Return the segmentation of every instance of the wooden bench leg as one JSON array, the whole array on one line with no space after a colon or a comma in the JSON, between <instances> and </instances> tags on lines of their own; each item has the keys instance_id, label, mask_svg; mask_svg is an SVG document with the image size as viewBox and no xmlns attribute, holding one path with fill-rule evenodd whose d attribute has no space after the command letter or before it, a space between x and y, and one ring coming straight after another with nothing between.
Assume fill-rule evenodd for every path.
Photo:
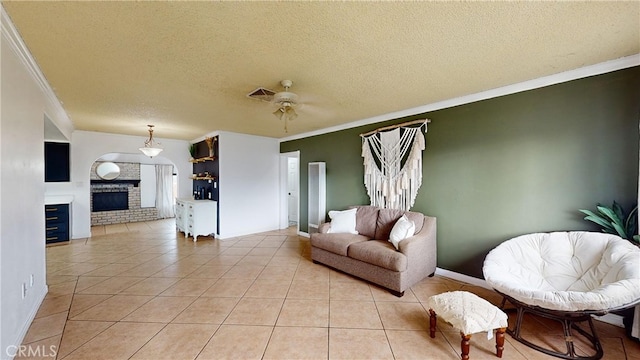
<instances>
[{"instance_id":1,"label":"wooden bench leg","mask_svg":"<svg viewBox=\"0 0 640 360\"><path fill-rule=\"evenodd\" d=\"M496 353L497 357L502 358L502 356L504 348L504 336L506 328L500 328L496 330Z\"/></svg>"},{"instance_id":2,"label":"wooden bench leg","mask_svg":"<svg viewBox=\"0 0 640 360\"><path fill-rule=\"evenodd\" d=\"M465 335L464 333L460 332L462 340L461 339L462 360L469 360L469 352L471 335Z\"/></svg>"},{"instance_id":3,"label":"wooden bench leg","mask_svg":"<svg viewBox=\"0 0 640 360\"><path fill-rule=\"evenodd\" d=\"M431 309L429 309L430 319L430 336L431 338L435 338L436 326L437 320L437 316L435 312Z\"/></svg>"}]
</instances>

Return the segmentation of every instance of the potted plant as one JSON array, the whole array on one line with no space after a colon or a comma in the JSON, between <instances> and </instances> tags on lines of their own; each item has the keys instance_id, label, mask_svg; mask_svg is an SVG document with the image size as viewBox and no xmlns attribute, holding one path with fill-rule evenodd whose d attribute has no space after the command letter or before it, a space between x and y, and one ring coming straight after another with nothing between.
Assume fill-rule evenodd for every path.
<instances>
[{"instance_id":1,"label":"potted plant","mask_svg":"<svg viewBox=\"0 0 640 360\"><path fill-rule=\"evenodd\" d=\"M599 204L597 206L597 212L581 209L579 211L587 215L584 219L595 223L601 227L603 232L616 235L628 240L636 245L640 245L640 237L637 233L637 214L638 208L637 204L629 213L626 213L620 204L614 201L611 207L604 206Z\"/></svg>"},{"instance_id":2,"label":"potted plant","mask_svg":"<svg viewBox=\"0 0 640 360\"><path fill-rule=\"evenodd\" d=\"M587 215L584 219L595 223L601 226L603 232L616 235L628 240L636 246L640 246L640 237L637 233L638 218L637 216L638 208L637 204L628 214L615 200L610 208L599 204L596 206L597 212L584 209L578 210ZM612 312L623 317L623 322L627 335L634 340L639 340L631 337L631 331L634 315L634 308Z\"/></svg>"},{"instance_id":3,"label":"potted plant","mask_svg":"<svg viewBox=\"0 0 640 360\"><path fill-rule=\"evenodd\" d=\"M191 159L195 159L196 149L196 145L194 144L190 144L189 147L189 152L191 156Z\"/></svg>"}]
</instances>

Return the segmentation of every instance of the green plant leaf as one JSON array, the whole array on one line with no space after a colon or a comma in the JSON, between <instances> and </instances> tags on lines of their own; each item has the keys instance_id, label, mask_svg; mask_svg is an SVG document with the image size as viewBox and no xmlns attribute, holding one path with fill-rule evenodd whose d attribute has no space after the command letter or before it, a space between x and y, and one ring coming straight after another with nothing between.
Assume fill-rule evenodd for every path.
<instances>
[{"instance_id":1,"label":"green plant leaf","mask_svg":"<svg viewBox=\"0 0 640 360\"><path fill-rule=\"evenodd\" d=\"M579 209L579 211L587 215L594 215L594 213L592 211L583 209Z\"/></svg>"},{"instance_id":2,"label":"green plant leaf","mask_svg":"<svg viewBox=\"0 0 640 360\"><path fill-rule=\"evenodd\" d=\"M605 217L590 210L580 209L579 211L585 214L586 215L600 218L607 222L609 222L609 219Z\"/></svg>"},{"instance_id":3,"label":"green plant leaf","mask_svg":"<svg viewBox=\"0 0 640 360\"><path fill-rule=\"evenodd\" d=\"M616 215L618 219L625 219L625 214L624 210L620 204L615 201L614 200L611 208L612 210Z\"/></svg>"},{"instance_id":4,"label":"green plant leaf","mask_svg":"<svg viewBox=\"0 0 640 360\"><path fill-rule=\"evenodd\" d=\"M615 223L612 223L617 233L617 235L621 237L621 238L628 239L627 235L624 228L619 224Z\"/></svg>"},{"instance_id":5,"label":"green plant leaf","mask_svg":"<svg viewBox=\"0 0 640 360\"><path fill-rule=\"evenodd\" d=\"M640 245L640 235L633 235L638 233L638 214L639 210L637 205L627 214L625 214L624 209L620 204L614 201L611 207L604 206L600 204L596 204L597 212L581 209L579 211L586 215L585 220L590 221L600 226L603 232L613 234Z\"/></svg>"},{"instance_id":6,"label":"green plant leaf","mask_svg":"<svg viewBox=\"0 0 640 360\"><path fill-rule=\"evenodd\" d=\"M609 219L610 219L612 224L616 223L620 226L622 226L622 221L616 214L613 210L607 207L603 206L597 206L598 211Z\"/></svg>"},{"instance_id":7,"label":"green plant leaf","mask_svg":"<svg viewBox=\"0 0 640 360\"><path fill-rule=\"evenodd\" d=\"M594 214L591 210L583 209L581 209L577 210L583 213L588 215L592 215Z\"/></svg>"},{"instance_id":8,"label":"green plant leaf","mask_svg":"<svg viewBox=\"0 0 640 360\"><path fill-rule=\"evenodd\" d=\"M611 233L615 233L615 229L614 228L609 221L606 220L601 217L594 214L592 215L587 216L583 219L590 221L591 221L599 225L603 228L603 231Z\"/></svg>"},{"instance_id":9,"label":"green plant leaf","mask_svg":"<svg viewBox=\"0 0 640 360\"><path fill-rule=\"evenodd\" d=\"M625 222L625 227L626 233L629 237L629 239L632 239L631 235L637 233L637 218L638 206L636 206L628 215Z\"/></svg>"},{"instance_id":10,"label":"green plant leaf","mask_svg":"<svg viewBox=\"0 0 640 360\"><path fill-rule=\"evenodd\" d=\"M630 217L626 223L624 228L627 235L631 237L632 235L637 233L637 218L633 217Z\"/></svg>"}]
</instances>

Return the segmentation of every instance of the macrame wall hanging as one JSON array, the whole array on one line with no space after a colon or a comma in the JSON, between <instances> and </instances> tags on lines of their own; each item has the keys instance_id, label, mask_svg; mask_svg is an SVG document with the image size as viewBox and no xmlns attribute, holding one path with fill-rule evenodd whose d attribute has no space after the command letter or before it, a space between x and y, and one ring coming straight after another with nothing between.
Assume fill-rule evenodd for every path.
<instances>
[{"instance_id":1,"label":"macrame wall hanging","mask_svg":"<svg viewBox=\"0 0 640 360\"><path fill-rule=\"evenodd\" d=\"M430 120L423 119L377 129L368 133L360 134L362 138L362 156L364 160L364 183L372 205L378 207L408 211L413 205L422 181L422 152L425 148L425 137L420 131L424 125L425 134Z\"/></svg>"}]
</instances>

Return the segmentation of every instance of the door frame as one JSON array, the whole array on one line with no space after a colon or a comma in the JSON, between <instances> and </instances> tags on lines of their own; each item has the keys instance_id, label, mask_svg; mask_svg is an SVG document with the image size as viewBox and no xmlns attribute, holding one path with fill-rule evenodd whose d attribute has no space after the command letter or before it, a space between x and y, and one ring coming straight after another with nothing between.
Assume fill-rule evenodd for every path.
<instances>
[{"instance_id":1,"label":"door frame","mask_svg":"<svg viewBox=\"0 0 640 360\"><path fill-rule=\"evenodd\" d=\"M298 176L296 180L298 182L297 186L298 190L297 212L296 231L298 234L300 227L300 151L292 151L294 152L280 153L280 205L279 228L281 229L285 229L289 227L288 191L288 158L297 158L298 168Z\"/></svg>"}]
</instances>

